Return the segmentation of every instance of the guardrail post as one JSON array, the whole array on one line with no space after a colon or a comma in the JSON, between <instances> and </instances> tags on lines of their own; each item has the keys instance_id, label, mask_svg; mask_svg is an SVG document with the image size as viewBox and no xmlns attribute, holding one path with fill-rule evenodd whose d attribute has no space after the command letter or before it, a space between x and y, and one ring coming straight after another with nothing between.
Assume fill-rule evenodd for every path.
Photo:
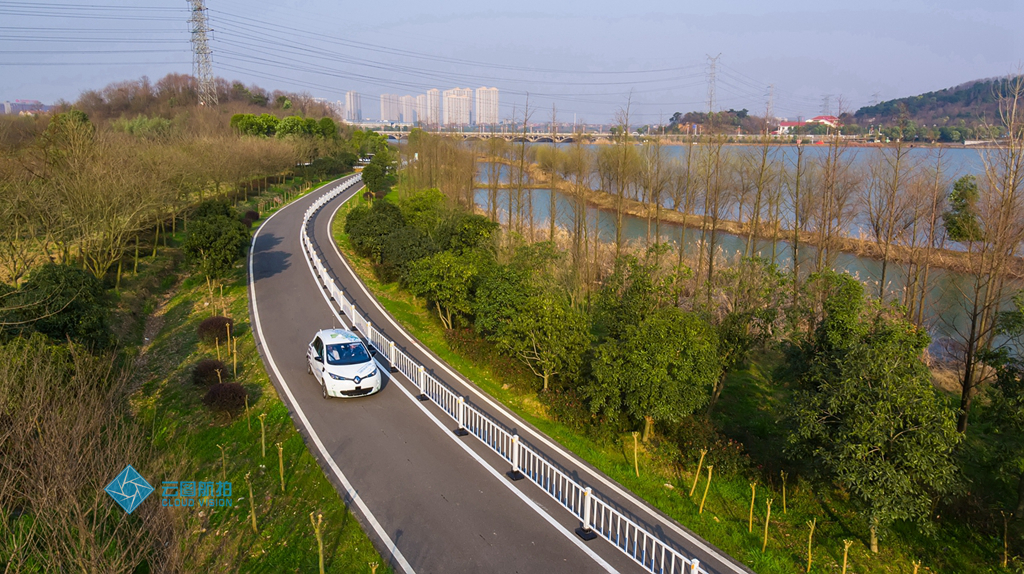
<instances>
[{"instance_id":1,"label":"guardrail post","mask_svg":"<svg viewBox=\"0 0 1024 574\"><path fill-rule=\"evenodd\" d=\"M417 384L419 388L420 392L418 399L421 401L428 401L429 399L425 392L425 370L424 366L420 365L417 372Z\"/></svg>"},{"instance_id":2,"label":"guardrail post","mask_svg":"<svg viewBox=\"0 0 1024 574\"><path fill-rule=\"evenodd\" d=\"M463 396L459 396L457 402L457 416L458 428L454 431L457 436L467 436L469 433L464 425L465 415L465 399Z\"/></svg>"},{"instance_id":3,"label":"guardrail post","mask_svg":"<svg viewBox=\"0 0 1024 574\"><path fill-rule=\"evenodd\" d=\"M389 368L390 372L394 372L397 370L395 366L395 345L394 341L389 341L389 351L388 349Z\"/></svg>"},{"instance_id":4,"label":"guardrail post","mask_svg":"<svg viewBox=\"0 0 1024 574\"><path fill-rule=\"evenodd\" d=\"M700 561L695 558L691 560L691 567L690 574L700 574Z\"/></svg>"},{"instance_id":5,"label":"guardrail post","mask_svg":"<svg viewBox=\"0 0 1024 574\"><path fill-rule=\"evenodd\" d=\"M525 477L520 470L520 458L519 437L517 433L512 436L511 455L511 462L512 466L511 471L507 474L511 480L516 481L523 479Z\"/></svg>"},{"instance_id":6,"label":"guardrail post","mask_svg":"<svg viewBox=\"0 0 1024 574\"><path fill-rule=\"evenodd\" d=\"M592 540L597 537L597 533L590 528L591 516L591 504L592 488L586 487L583 493L583 513L582 526L577 528L575 532L579 537L585 541Z\"/></svg>"}]
</instances>

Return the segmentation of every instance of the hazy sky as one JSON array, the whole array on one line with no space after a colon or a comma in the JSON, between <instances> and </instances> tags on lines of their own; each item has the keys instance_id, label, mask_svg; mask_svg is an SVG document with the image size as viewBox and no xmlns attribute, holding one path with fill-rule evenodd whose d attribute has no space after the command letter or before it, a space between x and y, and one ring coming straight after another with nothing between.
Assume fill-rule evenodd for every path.
<instances>
[{"instance_id":1,"label":"hazy sky","mask_svg":"<svg viewBox=\"0 0 1024 574\"><path fill-rule=\"evenodd\" d=\"M842 3L825 0L679 2L636 0L631 2L523 0L498 4L484 2L404 0L373 2L207 0L211 24L214 74L273 90L308 91L319 98L344 99L345 90L362 92L364 116L377 117L380 93L417 94L429 88L497 86L501 91L501 115L521 114L528 96L535 121L548 120L554 103L560 120L606 121L629 101L634 124L665 121L673 112L707 109L709 58L718 54L716 107L764 111L771 83L775 85L775 115L792 118L819 114L828 94L830 111L853 110L874 100L896 98L1014 72L1024 61L1024 0L864 0ZM187 0L14 1L0 0L0 99L73 100L84 90L146 75L155 80L170 72L191 72Z\"/></svg>"}]
</instances>

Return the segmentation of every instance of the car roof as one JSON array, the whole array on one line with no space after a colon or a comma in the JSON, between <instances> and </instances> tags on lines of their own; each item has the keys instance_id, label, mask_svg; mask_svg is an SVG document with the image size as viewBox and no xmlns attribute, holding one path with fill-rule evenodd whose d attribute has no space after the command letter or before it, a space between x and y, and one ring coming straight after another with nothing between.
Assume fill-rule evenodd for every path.
<instances>
[{"instance_id":1,"label":"car roof","mask_svg":"<svg viewBox=\"0 0 1024 574\"><path fill-rule=\"evenodd\" d=\"M316 334L327 344L361 342L361 340L354 332L344 329L323 329Z\"/></svg>"}]
</instances>

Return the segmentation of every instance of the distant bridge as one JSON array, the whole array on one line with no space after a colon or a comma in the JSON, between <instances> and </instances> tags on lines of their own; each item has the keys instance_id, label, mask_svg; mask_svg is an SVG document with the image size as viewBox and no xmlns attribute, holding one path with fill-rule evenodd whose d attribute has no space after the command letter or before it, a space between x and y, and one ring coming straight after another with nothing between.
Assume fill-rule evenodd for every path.
<instances>
[{"instance_id":1,"label":"distant bridge","mask_svg":"<svg viewBox=\"0 0 1024 574\"><path fill-rule=\"evenodd\" d=\"M480 133L472 132L468 133L452 132L429 132L467 141L478 141L497 138L510 142L545 143L572 143L576 141L576 134L526 133ZM382 132L387 134L389 141L405 141L408 137L408 132ZM612 134L587 133L587 139L611 138Z\"/></svg>"}]
</instances>

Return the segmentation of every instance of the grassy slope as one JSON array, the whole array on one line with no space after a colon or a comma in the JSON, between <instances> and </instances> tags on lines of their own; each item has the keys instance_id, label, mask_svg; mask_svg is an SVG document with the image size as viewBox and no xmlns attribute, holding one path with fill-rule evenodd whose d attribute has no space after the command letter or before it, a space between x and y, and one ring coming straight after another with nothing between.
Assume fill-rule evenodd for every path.
<instances>
[{"instance_id":1,"label":"grassy slope","mask_svg":"<svg viewBox=\"0 0 1024 574\"><path fill-rule=\"evenodd\" d=\"M923 535L910 525L899 528L899 536L882 536L880 553L872 557L867 547L867 525L843 491L816 491L811 483L789 481L785 514L782 508L781 480L773 473L774 479L757 487L753 532L748 532L751 489L749 476L760 476L783 442L772 414L772 405L785 401L789 393L773 381L769 367L778 358L769 356L730 376L715 418L718 427L726 429L730 439L717 443L704 462L716 465L703 514L697 512L706 482L707 471L703 471L693 498L689 496L699 453L696 446L682 444L683 451L655 446L640 454L640 478L634 474L632 440L629 434L611 439L592 438L552 419L534 390L522 384L522 373L494 367L495 358L480 359L478 353L455 352L435 315L427 310L424 302L401 289L396 283L382 284L374 277L370 263L353 252L343 228L345 214L357 203L355 199L340 210L332 228L337 244L379 302L412 334L470 380L551 437L670 516L762 574L804 572L807 564L808 521L817 519L811 572L839 572L843 558L843 539L852 540L848 572L913 572L913 561L922 561L920 572L996 572L1002 541L972 532L968 527L945 521L934 539ZM767 552L761 553L766 499L773 498Z\"/></svg>"},{"instance_id":2,"label":"grassy slope","mask_svg":"<svg viewBox=\"0 0 1024 574\"><path fill-rule=\"evenodd\" d=\"M164 279L161 287L168 298L161 311L163 321L137 373L141 388L132 401L141 420L152 429L153 455L164 472L159 480L222 480L221 452L218 445L224 446L227 480L233 483L234 508L210 510L184 509L174 512L186 533L182 546L188 571L287 572L316 572L318 567L317 545L309 517L310 512L322 513L327 572L371 572L370 562L383 562L308 450L268 378L254 344L248 316L248 294L245 269L240 264L224 282L223 300L218 289L212 301L206 284L190 277L176 286L166 261L178 257L173 240L171 248L161 249L152 267L144 262L137 279L142 281L157 268ZM216 348L198 342L195 330L201 320L221 313L222 304L235 321L238 355L238 380L247 388L251 412L230 419L225 415L211 412L200 402L205 390L193 386L189 371L198 359L217 356ZM250 473L259 533L252 533L245 475ZM282 493L278 471L277 442L283 444L286 491ZM259 415L265 415L266 457L261 455ZM134 328L128 338L140 343L142 332ZM133 297L129 278L121 300ZM153 310L150 302L142 310L147 314ZM383 563L377 572L391 571Z\"/></svg>"}]
</instances>

